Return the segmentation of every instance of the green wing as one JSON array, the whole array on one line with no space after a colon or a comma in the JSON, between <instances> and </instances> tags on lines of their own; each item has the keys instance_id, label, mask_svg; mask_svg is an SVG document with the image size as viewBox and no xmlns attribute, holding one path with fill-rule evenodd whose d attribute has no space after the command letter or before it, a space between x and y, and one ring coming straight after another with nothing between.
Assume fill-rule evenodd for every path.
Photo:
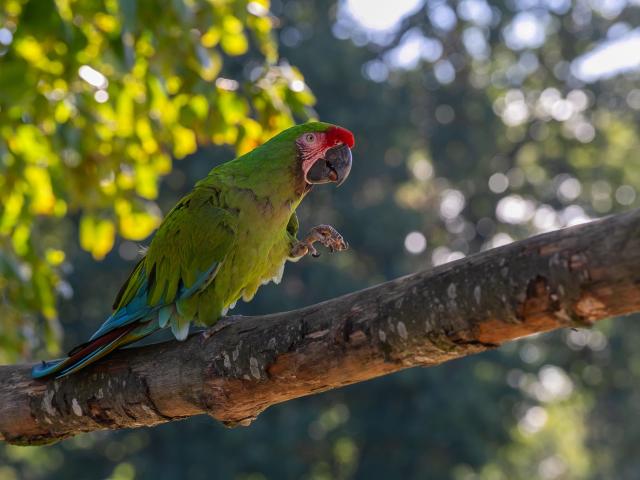
<instances>
[{"instance_id":1,"label":"green wing","mask_svg":"<svg viewBox=\"0 0 640 480\"><path fill-rule=\"evenodd\" d=\"M94 335L92 340L114 329L147 318L157 312L160 328L170 324L173 332L178 339L186 338L188 327L196 312L197 304L194 294L205 288L213 279L235 240L236 217L219 206L220 193L210 188L202 187L193 191L179 202L166 217L155 236L144 258L138 263L118 294L114 304L114 312Z\"/></svg>"},{"instance_id":2,"label":"green wing","mask_svg":"<svg viewBox=\"0 0 640 480\"><path fill-rule=\"evenodd\" d=\"M198 285L212 280L217 267L224 259L235 239L236 225L236 217L218 205L219 194L209 188L198 188L179 202L168 215L151 243L145 259L145 269L148 285L148 305L171 304L187 296L189 291L195 287L200 288L206 285Z\"/></svg>"},{"instance_id":3,"label":"green wing","mask_svg":"<svg viewBox=\"0 0 640 480\"><path fill-rule=\"evenodd\" d=\"M143 257L136 265L125 282L124 282L116 296L112 306L113 310L117 310L129 304L133 299L142 286L143 282L145 281L144 270L144 266L145 258Z\"/></svg>"}]
</instances>

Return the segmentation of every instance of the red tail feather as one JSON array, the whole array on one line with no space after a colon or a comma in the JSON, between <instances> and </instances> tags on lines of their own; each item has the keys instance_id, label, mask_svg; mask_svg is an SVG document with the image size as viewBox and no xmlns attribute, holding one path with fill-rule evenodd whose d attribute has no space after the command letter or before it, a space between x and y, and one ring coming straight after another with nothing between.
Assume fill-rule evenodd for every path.
<instances>
[{"instance_id":1,"label":"red tail feather","mask_svg":"<svg viewBox=\"0 0 640 480\"><path fill-rule=\"evenodd\" d=\"M115 329L92 341L78 346L69 352L69 358L64 362L68 365L72 364L88 355L99 348L109 343L119 337L135 329L138 325L134 323L133 324L125 325Z\"/></svg>"}]
</instances>

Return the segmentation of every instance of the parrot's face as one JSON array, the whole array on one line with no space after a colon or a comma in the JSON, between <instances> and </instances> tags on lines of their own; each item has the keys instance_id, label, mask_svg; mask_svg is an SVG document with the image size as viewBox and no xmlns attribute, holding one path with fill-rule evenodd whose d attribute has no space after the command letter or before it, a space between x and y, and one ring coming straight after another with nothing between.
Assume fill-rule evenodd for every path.
<instances>
[{"instance_id":1,"label":"parrot's face","mask_svg":"<svg viewBox=\"0 0 640 480\"><path fill-rule=\"evenodd\" d=\"M306 184L320 184L333 182L339 186L345 181L349 174L352 163L351 149L354 145L354 135L349 131L341 127L333 126L325 131L305 132L297 138L296 144L301 161L301 166Z\"/></svg>"}]
</instances>

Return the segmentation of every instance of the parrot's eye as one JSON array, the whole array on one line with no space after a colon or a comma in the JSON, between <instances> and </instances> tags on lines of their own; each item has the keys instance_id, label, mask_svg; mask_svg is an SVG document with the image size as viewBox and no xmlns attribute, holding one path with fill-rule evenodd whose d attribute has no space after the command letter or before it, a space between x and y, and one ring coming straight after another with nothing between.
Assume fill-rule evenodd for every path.
<instances>
[{"instance_id":1,"label":"parrot's eye","mask_svg":"<svg viewBox=\"0 0 640 480\"><path fill-rule=\"evenodd\" d=\"M311 144L315 143L316 139L316 135L312 133L307 133L306 135L305 133L304 139L307 144Z\"/></svg>"}]
</instances>

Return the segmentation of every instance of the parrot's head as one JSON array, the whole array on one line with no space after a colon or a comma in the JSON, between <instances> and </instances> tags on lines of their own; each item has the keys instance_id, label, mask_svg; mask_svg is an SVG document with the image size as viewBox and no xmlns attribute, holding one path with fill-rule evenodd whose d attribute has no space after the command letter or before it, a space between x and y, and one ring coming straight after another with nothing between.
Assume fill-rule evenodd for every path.
<instances>
[{"instance_id":1,"label":"parrot's head","mask_svg":"<svg viewBox=\"0 0 640 480\"><path fill-rule=\"evenodd\" d=\"M335 125L319 122L309 122L295 127L295 142L298 160L298 168L301 168L304 180L309 186L313 184L335 183L339 186L345 181L350 172L352 164L352 157L351 150L355 143L353 134L348 130Z\"/></svg>"}]
</instances>

